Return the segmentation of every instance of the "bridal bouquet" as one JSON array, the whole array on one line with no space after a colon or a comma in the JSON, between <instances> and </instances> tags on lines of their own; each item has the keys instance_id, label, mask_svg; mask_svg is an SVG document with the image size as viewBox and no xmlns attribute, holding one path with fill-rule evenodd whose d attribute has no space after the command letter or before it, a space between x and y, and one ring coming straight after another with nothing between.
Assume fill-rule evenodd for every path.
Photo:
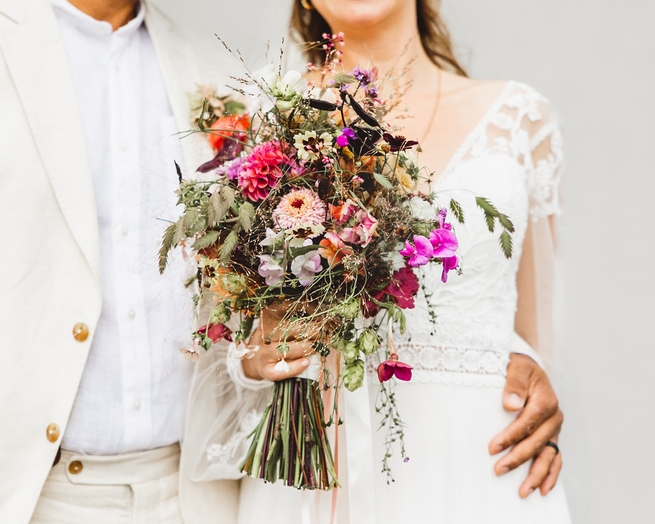
<instances>
[{"instance_id":1,"label":"bridal bouquet","mask_svg":"<svg viewBox=\"0 0 655 524\"><path fill-rule=\"evenodd\" d=\"M449 211L459 223L464 219L460 205L451 199L448 209L438 207L435 196L418 192L420 178L428 179L412 151L418 143L393 133L385 120L390 103L380 98L375 70L356 69L348 74L339 71L339 35L325 35L326 63L313 71L322 86L313 88L298 72L281 73L273 64L241 80L237 91L250 100L249 107L233 98L202 88L191 99L196 123L216 152L215 158L198 169L202 176L183 180L180 172L179 202L185 208L182 217L166 229L160 253L160 270L165 270L168 251L181 244L191 250L197 264L197 304L212 303L208 319L193 333L196 346L187 351L193 356L223 337L245 356L252 350L246 345L256 320L266 308L281 308L279 322L271 331L278 334L279 369L288 369L285 360L290 340L307 338L322 364L319 377L295 378L275 383L272 399L252 437L251 448L241 470L274 483L279 479L296 488L328 489L338 484L325 426L335 422L334 409L326 423L321 391L342 386L351 391L363 386L366 357L386 348L386 357L377 370L381 386L392 377L409 381L413 368L399 361L391 339L394 327L404 331L404 309L412 308L421 285L414 268L429 264L441 264L443 283L459 266L457 236L447 217ZM510 257L512 223L486 200L477 199L491 230L497 220L503 228L500 245ZM384 420L388 425L401 424L390 401ZM240 320L234 333L226 326L233 316ZM327 366L329 352L337 352L336 365Z\"/></svg>"}]
</instances>

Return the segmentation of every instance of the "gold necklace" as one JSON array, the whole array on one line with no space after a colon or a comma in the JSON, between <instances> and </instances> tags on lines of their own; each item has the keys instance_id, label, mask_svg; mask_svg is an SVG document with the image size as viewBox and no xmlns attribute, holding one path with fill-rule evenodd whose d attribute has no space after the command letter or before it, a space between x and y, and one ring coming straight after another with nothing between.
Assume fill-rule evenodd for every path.
<instances>
[{"instance_id":1,"label":"gold necklace","mask_svg":"<svg viewBox=\"0 0 655 524\"><path fill-rule=\"evenodd\" d=\"M425 142L431 130L440 105L441 96L442 88L442 72L441 68L438 68L437 94L436 102L431 115L426 129L419 143L422 144Z\"/></svg>"}]
</instances>

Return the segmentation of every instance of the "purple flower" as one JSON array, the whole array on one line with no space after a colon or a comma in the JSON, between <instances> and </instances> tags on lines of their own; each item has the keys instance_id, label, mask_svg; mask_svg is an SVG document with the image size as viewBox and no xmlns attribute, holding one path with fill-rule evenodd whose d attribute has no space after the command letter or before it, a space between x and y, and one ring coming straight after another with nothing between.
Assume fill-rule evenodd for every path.
<instances>
[{"instance_id":1,"label":"purple flower","mask_svg":"<svg viewBox=\"0 0 655 524\"><path fill-rule=\"evenodd\" d=\"M448 272L457 268L458 264L458 258L455 254L455 256L444 258L442 260L443 268L442 273L442 277L441 279L443 283L447 283Z\"/></svg>"},{"instance_id":2,"label":"purple flower","mask_svg":"<svg viewBox=\"0 0 655 524\"><path fill-rule=\"evenodd\" d=\"M315 277L316 273L320 272L322 268L321 261L321 257L317 251L311 251L311 252L298 256L291 262L291 269L294 275L298 277L300 284L305 287L311 285Z\"/></svg>"},{"instance_id":3,"label":"purple flower","mask_svg":"<svg viewBox=\"0 0 655 524\"><path fill-rule=\"evenodd\" d=\"M355 133L350 127L345 127L341 130L341 134L337 137L336 142L339 147L347 147L350 140L355 138Z\"/></svg>"},{"instance_id":4,"label":"purple flower","mask_svg":"<svg viewBox=\"0 0 655 524\"><path fill-rule=\"evenodd\" d=\"M458 241L454 233L450 229L442 228L434 229L430 234L430 242L433 247L433 257L442 258L450 257L454 256L458 246Z\"/></svg>"},{"instance_id":5,"label":"purple flower","mask_svg":"<svg viewBox=\"0 0 655 524\"><path fill-rule=\"evenodd\" d=\"M377 72L374 70L368 70L361 68L359 66L352 70L352 76L356 78L363 86L369 85L377 76Z\"/></svg>"},{"instance_id":6,"label":"purple flower","mask_svg":"<svg viewBox=\"0 0 655 524\"><path fill-rule=\"evenodd\" d=\"M280 264L280 262L273 257L268 255L259 255L260 263L258 270L259 275L265 278L266 284L270 286L279 286L283 279L285 272L284 268Z\"/></svg>"},{"instance_id":7,"label":"purple flower","mask_svg":"<svg viewBox=\"0 0 655 524\"><path fill-rule=\"evenodd\" d=\"M424 265L428 263L433 255L434 249L432 244L429 239L421 235L413 235L414 246L408 240L406 243L405 248L400 251L401 256L409 257L408 264L411 267L416 267Z\"/></svg>"}]
</instances>

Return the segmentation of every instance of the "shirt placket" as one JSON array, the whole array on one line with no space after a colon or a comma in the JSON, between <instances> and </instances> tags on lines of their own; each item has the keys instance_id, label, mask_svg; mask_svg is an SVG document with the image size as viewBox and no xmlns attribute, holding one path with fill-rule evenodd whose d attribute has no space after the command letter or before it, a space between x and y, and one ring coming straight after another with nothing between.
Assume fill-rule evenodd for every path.
<instances>
[{"instance_id":1,"label":"shirt placket","mask_svg":"<svg viewBox=\"0 0 655 524\"><path fill-rule=\"evenodd\" d=\"M151 392L151 366L148 335L145 314L145 297L140 271L140 258L142 254L143 238L139 229L141 197L140 142L139 109L137 99L137 86L130 67L130 59L138 59L138 51L127 45L133 34L123 34L119 32L112 35L109 69L109 88L111 131L111 150L114 184L113 230L116 306L120 346L124 419L124 448L129 449L148 449L152 443Z\"/></svg>"}]
</instances>

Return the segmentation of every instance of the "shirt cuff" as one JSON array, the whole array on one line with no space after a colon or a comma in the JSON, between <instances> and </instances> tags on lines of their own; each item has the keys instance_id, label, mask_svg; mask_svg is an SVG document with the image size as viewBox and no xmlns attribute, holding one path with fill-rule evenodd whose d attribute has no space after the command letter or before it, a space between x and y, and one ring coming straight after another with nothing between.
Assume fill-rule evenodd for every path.
<instances>
[{"instance_id":1,"label":"shirt cuff","mask_svg":"<svg viewBox=\"0 0 655 524\"><path fill-rule=\"evenodd\" d=\"M238 386L244 389L254 391L262 390L271 387L274 383L264 380L257 380L246 377L243 369L241 352L233 341L228 348L226 365L228 374L234 383Z\"/></svg>"},{"instance_id":2,"label":"shirt cuff","mask_svg":"<svg viewBox=\"0 0 655 524\"><path fill-rule=\"evenodd\" d=\"M514 331L510 346L510 352L513 353L525 355L531 358L543 369L544 365L543 361L536 351L521 337Z\"/></svg>"}]
</instances>

